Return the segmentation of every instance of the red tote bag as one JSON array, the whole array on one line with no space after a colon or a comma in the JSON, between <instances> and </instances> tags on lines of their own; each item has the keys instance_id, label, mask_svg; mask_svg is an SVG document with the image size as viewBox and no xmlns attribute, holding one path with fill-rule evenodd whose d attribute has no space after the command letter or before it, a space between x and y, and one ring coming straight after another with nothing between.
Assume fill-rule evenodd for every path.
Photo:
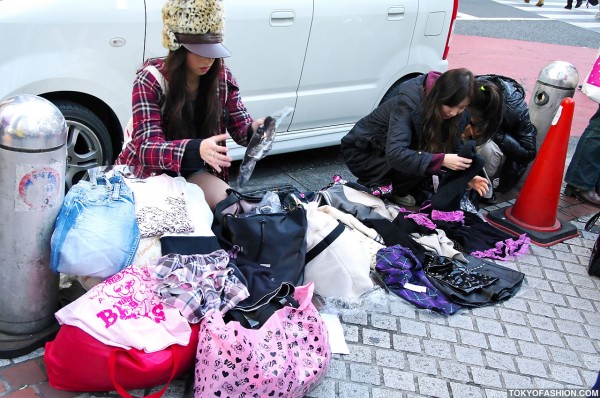
<instances>
[{"instance_id":1,"label":"red tote bag","mask_svg":"<svg viewBox=\"0 0 600 398\"><path fill-rule=\"evenodd\" d=\"M126 390L149 388L157 385L168 384L160 391L147 397L161 397L168 385L172 380L192 370L194 365L198 340L199 324L191 324L192 330L189 344L185 346L174 344L163 350L151 353L136 349L125 349L106 345L77 327L66 325L62 325L55 339L46 343L44 357L50 386L60 390L87 392L100 391L117 391L124 397L131 398Z\"/></svg>"}]
</instances>

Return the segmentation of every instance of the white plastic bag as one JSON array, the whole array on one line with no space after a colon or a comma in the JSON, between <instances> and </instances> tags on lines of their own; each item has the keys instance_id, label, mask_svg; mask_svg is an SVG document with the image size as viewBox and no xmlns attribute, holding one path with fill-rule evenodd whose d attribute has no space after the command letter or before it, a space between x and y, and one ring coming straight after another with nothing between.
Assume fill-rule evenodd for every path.
<instances>
[{"instance_id":1,"label":"white plastic bag","mask_svg":"<svg viewBox=\"0 0 600 398\"><path fill-rule=\"evenodd\" d=\"M256 132L252 136L246 150L244 158L241 164L237 182L241 188L249 179L255 167L256 162L264 158L271 149L275 138L277 128L283 119L284 119L295 109L292 107L285 107L267 118L266 117L264 124L258 128Z\"/></svg>"}]
</instances>

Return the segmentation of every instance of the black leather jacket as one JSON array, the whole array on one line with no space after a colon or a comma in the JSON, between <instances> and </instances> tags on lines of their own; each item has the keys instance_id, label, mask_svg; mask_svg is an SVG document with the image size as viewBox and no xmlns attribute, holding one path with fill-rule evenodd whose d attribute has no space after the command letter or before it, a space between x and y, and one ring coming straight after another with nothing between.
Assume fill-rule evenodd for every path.
<instances>
[{"instance_id":1,"label":"black leather jacket","mask_svg":"<svg viewBox=\"0 0 600 398\"><path fill-rule=\"evenodd\" d=\"M525 92L522 86L513 79L498 75L482 75L477 77L490 81L500 88L504 97L504 109L503 118L499 128L492 139L500 148L504 154L505 161L500 174L500 183L497 189L498 192L506 192L515 186L526 170L527 166L536 157L536 139L537 131L531 122L527 105L525 101Z\"/></svg>"}]
</instances>

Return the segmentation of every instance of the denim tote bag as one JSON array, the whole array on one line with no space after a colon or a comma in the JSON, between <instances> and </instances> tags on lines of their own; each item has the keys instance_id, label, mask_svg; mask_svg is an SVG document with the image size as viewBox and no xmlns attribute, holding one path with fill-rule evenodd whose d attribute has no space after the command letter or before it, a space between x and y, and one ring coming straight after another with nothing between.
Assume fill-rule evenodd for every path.
<instances>
[{"instance_id":1,"label":"denim tote bag","mask_svg":"<svg viewBox=\"0 0 600 398\"><path fill-rule=\"evenodd\" d=\"M134 258L140 239L136 218L133 194L120 173L115 173L110 179L102 173L91 181L81 180L66 193L63 205L55 223L55 227L51 239L51 269L55 272L83 276L106 278L115 274L130 264Z\"/></svg>"}]
</instances>

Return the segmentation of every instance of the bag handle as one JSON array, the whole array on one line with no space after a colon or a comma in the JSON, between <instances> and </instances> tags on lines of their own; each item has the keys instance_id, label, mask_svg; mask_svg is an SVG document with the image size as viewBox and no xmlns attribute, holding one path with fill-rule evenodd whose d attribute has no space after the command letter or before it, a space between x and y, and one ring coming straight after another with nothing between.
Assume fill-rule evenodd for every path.
<instances>
[{"instance_id":1,"label":"bag handle","mask_svg":"<svg viewBox=\"0 0 600 398\"><path fill-rule=\"evenodd\" d=\"M110 353L108 360L108 369L111 380L115 389L122 397L127 398L133 398L126 390L122 385L117 382L116 377L116 362L117 355L121 350L114 348ZM172 347L167 347L166 349L171 351L171 356L173 360L172 372L168 381L163 388L159 391L155 393L149 395L144 398L160 398L164 393L175 377L180 364L180 358L173 352Z\"/></svg>"},{"instance_id":2,"label":"bag handle","mask_svg":"<svg viewBox=\"0 0 600 398\"><path fill-rule=\"evenodd\" d=\"M290 295L282 297L275 297L268 303L251 312L247 312L236 310L235 308L227 312L228 317L235 321L239 322L245 329L257 329L263 326L275 312L287 306L297 309L300 304Z\"/></svg>"},{"instance_id":3,"label":"bag handle","mask_svg":"<svg viewBox=\"0 0 600 398\"><path fill-rule=\"evenodd\" d=\"M260 202L264 196L264 195L260 196L250 195L243 193L232 188L227 188L226 191L227 196L232 195L239 200L244 200L252 202Z\"/></svg>"},{"instance_id":4,"label":"bag handle","mask_svg":"<svg viewBox=\"0 0 600 398\"><path fill-rule=\"evenodd\" d=\"M263 306L256 310L257 319L260 325L263 325L276 311L288 306L298 309L299 303L290 295L277 299L273 301L269 305Z\"/></svg>"},{"instance_id":5,"label":"bag handle","mask_svg":"<svg viewBox=\"0 0 600 398\"><path fill-rule=\"evenodd\" d=\"M589 219L585 226L585 230L588 231L590 231L598 221L598 220L600 217L600 212L597 213Z\"/></svg>"},{"instance_id":6,"label":"bag handle","mask_svg":"<svg viewBox=\"0 0 600 398\"><path fill-rule=\"evenodd\" d=\"M160 71L153 65L147 65L144 69L151 73L159 83L160 86L164 94L165 93L166 95L167 88L167 84L166 80Z\"/></svg>"},{"instance_id":7,"label":"bag handle","mask_svg":"<svg viewBox=\"0 0 600 398\"><path fill-rule=\"evenodd\" d=\"M297 309L300 311L304 310L311 304L314 293L314 282L310 282L303 286L299 286L295 288L294 294L294 298L298 301L299 305Z\"/></svg>"},{"instance_id":8,"label":"bag handle","mask_svg":"<svg viewBox=\"0 0 600 398\"><path fill-rule=\"evenodd\" d=\"M320 254L328 247L344 232L345 228L344 224L338 221L338 225L326 236L316 245L306 253L305 260L306 265Z\"/></svg>"},{"instance_id":9,"label":"bag handle","mask_svg":"<svg viewBox=\"0 0 600 398\"><path fill-rule=\"evenodd\" d=\"M245 195L231 188L226 188L226 198L221 201L217 203L214 214L215 214L215 219L217 222L221 222L220 218L227 214L231 214L229 209L226 213L225 210L235 205L237 206L232 214L236 214L242 211L241 205L237 204L241 201L245 201L252 204L256 203L257 204L262 200L262 196L261 198Z\"/></svg>"},{"instance_id":10,"label":"bag handle","mask_svg":"<svg viewBox=\"0 0 600 398\"><path fill-rule=\"evenodd\" d=\"M221 315L220 311L212 310L206 315L204 319L209 318L224 326L226 322L233 321L239 322L241 326L247 329L259 329L276 311L286 307L290 307L296 310L301 311L305 310L308 306L312 304L312 300L314 292L314 284L311 282L306 285L295 287L293 295L289 294L285 296L274 297L266 304L254 311L250 311L251 317L244 314L248 311L239 310L235 308L227 311L225 315Z\"/></svg>"}]
</instances>

